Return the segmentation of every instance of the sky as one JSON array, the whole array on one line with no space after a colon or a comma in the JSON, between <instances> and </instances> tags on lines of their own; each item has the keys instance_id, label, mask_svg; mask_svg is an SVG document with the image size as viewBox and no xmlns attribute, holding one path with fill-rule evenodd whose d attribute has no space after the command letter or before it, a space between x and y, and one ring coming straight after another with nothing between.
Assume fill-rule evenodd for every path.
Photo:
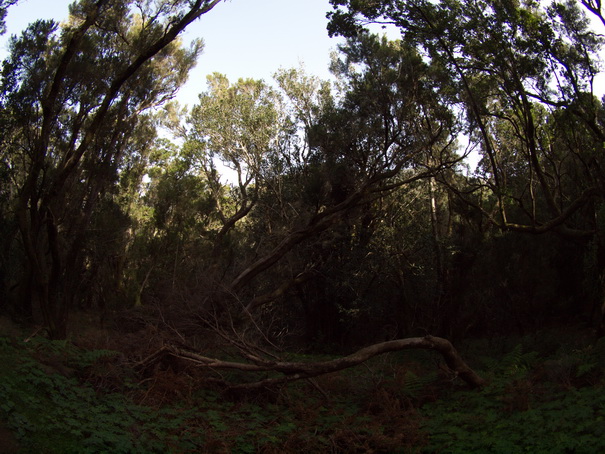
<instances>
[{"instance_id":1,"label":"sky","mask_svg":"<svg viewBox=\"0 0 605 454\"><path fill-rule=\"evenodd\" d=\"M335 51L338 43L343 43L341 38L328 38L326 12L332 10L328 0L225 0L188 27L182 36L186 44L194 38L203 38L205 47L196 67L190 74L187 84L179 92L177 99L181 104L194 105L197 101L197 95L206 89L206 76L215 72L223 73L233 82L240 78L263 79L269 83L274 73L280 68L304 67L307 73L325 79L329 77L330 52ZM68 6L72 0L21 0L17 6L9 8L6 21L7 33L0 37L0 57L4 59L8 38L13 34L18 34L30 23L37 19L53 19L60 21L68 17Z\"/></svg>"}]
</instances>

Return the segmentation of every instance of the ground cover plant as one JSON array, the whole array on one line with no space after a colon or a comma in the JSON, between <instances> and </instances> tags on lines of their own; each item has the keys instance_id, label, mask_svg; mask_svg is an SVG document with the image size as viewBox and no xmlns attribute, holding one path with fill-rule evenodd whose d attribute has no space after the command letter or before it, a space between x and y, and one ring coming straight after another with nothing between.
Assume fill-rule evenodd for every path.
<instances>
[{"instance_id":1,"label":"ground cover plant","mask_svg":"<svg viewBox=\"0 0 605 454\"><path fill-rule=\"evenodd\" d=\"M78 348L72 341L50 341L39 336L28 339L14 335L0 338L0 358L5 366L0 373L0 417L13 439L11 452L72 453L114 452L131 453L174 452L295 453L302 452L449 453L510 453L519 452L584 453L599 452L604 448L605 406L605 341L567 339L554 346L546 341L537 346L534 339L478 341L466 343L465 352L489 382L482 390L472 390L446 368L436 353L419 351L394 353L370 360L366 365L269 390L237 396L226 394L194 369L172 365L156 369L151 376L142 376L130 367L134 362L118 350ZM540 337L555 340L555 332Z\"/></svg>"},{"instance_id":2,"label":"ground cover plant","mask_svg":"<svg viewBox=\"0 0 605 454\"><path fill-rule=\"evenodd\" d=\"M537 453L581 453L602 452L605 448L605 402L604 393L605 339L577 349L564 348L547 356L540 355L534 351L528 351L520 344L496 361L492 359L486 360L485 369L491 383L480 392L456 391L445 394L437 401L422 407L422 413L426 418L424 428L430 435L428 444L422 452L443 452L460 453L469 452L502 453L528 452Z\"/></svg>"}]
</instances>

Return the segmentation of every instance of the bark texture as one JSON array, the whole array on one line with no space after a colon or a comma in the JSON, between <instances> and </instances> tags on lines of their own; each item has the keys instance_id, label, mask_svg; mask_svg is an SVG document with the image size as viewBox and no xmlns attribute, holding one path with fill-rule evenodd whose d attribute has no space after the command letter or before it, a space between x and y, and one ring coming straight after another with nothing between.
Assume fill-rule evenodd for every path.
<instances>
[{"instance_id":1,"label":"bark texture","mask_svg":"<svg viewBox=\"0 0 605 454\"><path fill-rule=\"evenodd\" d=\"M479 388L485 385L485 380L475 373L465 362L454 347L447 339L431 336L394 340L376 344L363 348L347 356L327 361L315 362L292 362L270 361L248 355L251 363L226 361L205 356L187 347L172 345L166 345L136 365L138 369L147 369L168 355L192 362L201 367L212 369L231 369L252 372L280 372L282 376L244 384L229 385L229 389L250 390L272 386L298 380L311 378L356 366L376 356L381 354L409 349L422 349L435 350L441 354L449 369L473 388Z\"/></svg>"}]
</instances>

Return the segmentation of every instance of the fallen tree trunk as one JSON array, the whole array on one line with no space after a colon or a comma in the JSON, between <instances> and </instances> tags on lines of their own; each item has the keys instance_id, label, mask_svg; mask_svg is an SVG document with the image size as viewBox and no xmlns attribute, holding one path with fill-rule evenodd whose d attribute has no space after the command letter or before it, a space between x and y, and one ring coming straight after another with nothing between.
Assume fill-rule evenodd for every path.
<instances>
[{"instance_id":1,"label":"fallen tree trunk","mask_svg":"<svg viewBox=\"0 0 605 454\"><path fill-rule=\"evenodd\" d=\"M302 379L306 379L338 371L358 365L376 356L381 354L409 349L423 349L434 350L442 355L449 369L473 388L478 388L485 385L485 380L476 374L464 361L450 342L446 339L432 336L394 340L376 344L363 348L347 356L327 361L315 362L292 362L272 361L250 356L251 363L227 361L205 356L189 348L175 345L167 345L134 366L139 369L147 369L168 355L192 362L199 366L211 369L231 369L252 372L278 372L284 376L265 379L250 383L230 385L230 389L237 390L249 390L272 386Z\"/></svg>"}]
</instances>

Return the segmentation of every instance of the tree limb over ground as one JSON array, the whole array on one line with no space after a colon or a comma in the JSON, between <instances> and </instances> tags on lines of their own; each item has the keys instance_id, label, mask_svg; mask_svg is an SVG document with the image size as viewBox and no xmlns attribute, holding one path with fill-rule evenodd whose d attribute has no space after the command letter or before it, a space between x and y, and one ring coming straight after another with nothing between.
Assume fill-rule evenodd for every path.
<instances>
[{"instance_id":1,"label":"tree limb over ground","mask_svg":"<svg viewBox=\"0 0 605 454\"><path fill-rule=\"evenodd\" d=\"M434 350L442 355L448 367L459 377L473 388L479 388L485 385L485 380L476 374L465 362L450 342L444 338L428 336L395 340L374 344L359 350L347 356L327 361L315 362L293 362L269 361L259 358L251 358L254 363L235 362L222 360L205 356L188 347L173 345L166 345L145 359L136 364L135 368L139 370L145 370L162 360L167 356L171 356L192 362L198 366L213 369L229 369L247 372L278 372L283 376L242 384L227 384L230 390L251 390L265 388L298 380L311 378L359 365L374 357L385 353L411 349L421 349Z\"/></svg>"}]
</instances>

